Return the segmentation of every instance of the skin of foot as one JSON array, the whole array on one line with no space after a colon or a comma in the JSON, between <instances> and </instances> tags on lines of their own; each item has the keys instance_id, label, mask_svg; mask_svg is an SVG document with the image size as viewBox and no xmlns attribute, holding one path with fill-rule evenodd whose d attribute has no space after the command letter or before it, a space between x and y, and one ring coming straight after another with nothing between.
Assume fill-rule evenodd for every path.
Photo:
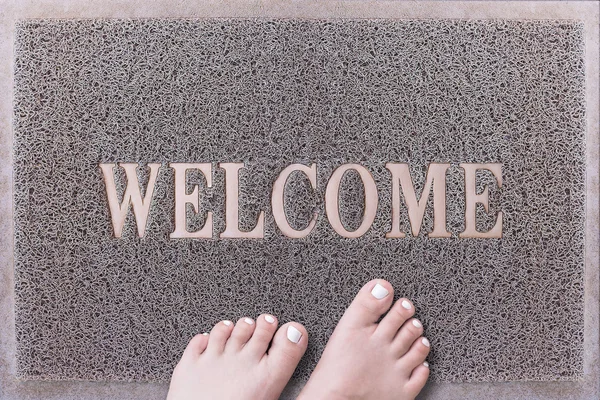
<instances>
[{"instance_id":1,"label":"skin of foot","mask_svg":"<svg viewBox=\"0 0 600 400\"><path fill-rule=\"evenodd\" d=\"M413 317L416 308L407 298L401 298L393 304L393 288L389 282L380 279L371 281L361 289L339 322L325 348L323 354L309 380L299 395L298 400L341 399L414 399L424 386L429 376L429 366L425 361L430 349L430 342L423 335L423 325Z\"/></svg>"},{"instance_id":2,"label":"skin of foot","mask_svg":"<svg viewBox=\"0 0 600 400\"><path fill-rule=\"evenodd\" d=\"M242 400L247 399L278 399L285 386L291 377L307 346L308 335L306 330L300 323L290 322L278 328L277 318L268 314L262 314L255 320L246 317L241 319L235 324L230 321L221 321L214 326L210 333L196 335L189 343L181 359L175 368L172 376L167 400L230 399Z\"/></svg>"}]
</instances>

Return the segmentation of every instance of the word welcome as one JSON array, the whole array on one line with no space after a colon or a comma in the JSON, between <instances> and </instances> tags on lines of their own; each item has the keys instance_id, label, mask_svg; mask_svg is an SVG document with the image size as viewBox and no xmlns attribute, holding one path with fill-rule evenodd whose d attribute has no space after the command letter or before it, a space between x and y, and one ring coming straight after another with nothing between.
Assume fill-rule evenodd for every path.
<instances>
[{"instance_id":1,"label":"word welcome","mask_svg":"<svg viewBox=\"0 0 600 400\"><path fill-rule=\"evenodd\" d=\"M374 178L366 168L359 164L344 164L337 168L328 180L325 196L325 209L328 221L338 234L346 238L359 238L369 230L375 218L378 205L378 193ZM446 172L451 164L439 163L429 163L424 187L418 200L407 163L385 163L392 176L392 230L386 233L385 238L402 238L407 236L400 229L401 191L408 214L412 235L418 237L429 197L433 191L433 229L427 236L434 238L447 238L452 236L446 228ZM144 236L157 177L162 164L156 163L148 164L150 175L145 195L143 199L136 172L137 163L118 163L124 169L127 182L122 201L118 202L114 171L117 165L113 163L101 163L115 238L120 238L128 211L132 206L140 238ZM175 227L169 238L213 238L213 212L207 211L204 227L196 231L189 232L186 225L186 206L190 203L198 214L199 195L197 184L190 194L186 189L186 173L191 170L198 170L204 175L207 187L212 187L212 163L169 163L175 174ZM501 164L495 163L482 164L464 163L459 165L465 171L465 230L458 235L462 238L502 238L502 211L498 212L494 227L485 233L476 230L476 207L479 202L488 212L488 186L479 195L476 191L476 170L489 170L497 180L498 187L502 187ZM251 231L240 231L238 214L239 172L244 167L244 163L219 163L218 167L225 170L225 216L226 228L218 237L223 238L264 238L264 211L260 211L256 225ZM297 230L290 226L284 211L284 191L287 179L293 172L298 171L307 175L313 189L316 189L316 163L311 165L293 164L281 171L273 186L271 202L274 219L282 234L291 238L302 238L308 236L315 227L318 215L316 211L306 229ZM341 180L345 172L353 169L360 175L365 193L364 213L361 225L354 231L346 230L340 219L338 200Z\"/></svg>"}]
</instances>

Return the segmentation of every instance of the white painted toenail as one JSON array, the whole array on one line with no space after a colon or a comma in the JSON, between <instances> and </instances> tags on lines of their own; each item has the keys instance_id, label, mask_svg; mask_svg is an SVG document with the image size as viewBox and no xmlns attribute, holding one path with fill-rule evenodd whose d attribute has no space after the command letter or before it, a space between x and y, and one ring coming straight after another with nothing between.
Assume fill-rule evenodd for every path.
<instances>
[{"instance_id":1,"label":"white painted toenail","mask_svg":"<svg viewBox=\"0 0 600 400\"><path fill-rule=\"evenodd\" d=\"M416 328L421 328L422 326L422 325L419 320L414 319L413 318L412 323Z\"/></svg>"},{"instance_id":2,"label":"white painted toenail","mask_svg":"<svg viewBox=\"0 0 600 400\"><path fill-rule=\"evenodd\" d=\"M207 336L209 335L207 332L205 332L203 333L201 334Z\"/></svg>"},{"instance_id":3,"label":"white painted toenail","mask_svg":"<svg viewBox=\"0 0 600 400\"><path fill-rule=\"evenodd\" d=\"M291 341L298 344L302 336L301 332L299 330L292 326L288 326L287 333L287 338Z\"/></svg>"},{"instance_id":4,"label":"white painted toenail","mask_svg":"<svg viewBox=\"0 0 600 400\"><path fill-rule=\"evenodd\" d=\"M430 347L430 343L427 338L423 338L422 341L423 345L427 346L425 347Z\"/></svg>"},{"instance_id":5,"label":"white painted toenail","mask_svg":"<svg viewBox=\"0 0 600 400\"><path fill-rule=\"evenodd\" d=\"M254 321L253 320L249 318L245 318L244 321L246 323L250 325L254 324Z\"/></svg>"},{"instance_id":6,"label":"white painted toenail","mask_svg":"<svg viewBox=\"0 0 600 400\"><path fill-rule=\"evenodd\" d=\"M229 326L233 323L230 321L226 320L222 322L227 326Z\"/></svg>"},{"instance_id":7,"label":"white painted toenail","mask_svg":"<svg viewBox=\"0 0 600 400\"><path fill-rule=\"evenodd\" d=\"M382 286L378 282L372 290L371 293L374 297L378 299L382 299L388 295L389 293L389 291Z\"/></svg>"},{"instance_id":8,"label":"white painted toenail","mask_svg":"<svg viewBox=\"0 0 600 400\"><path fill-rule=\"evenodd\" d=\"M412 309L411 308L411 304L407 300L403 300L401 304L403 308L404 308L408 310Z\"/></svg>"},{"instance_id":9,"label":"white painted toenail","mask_svg":"<svg viewBox=\"0 0 600 400\"><path fill-rule=\"evenodd\" d=\"M272 324L273 323L275 322L275 318L273 316L269 315L265 315L265 317L264 317L267 322Z\"/></svg>"},{"instance_id":10,"label":"white painted toenail","mask_svg":"<svg viewBox=\"0 0 600 400\"><path fill-rule=\"evenodd\" d=\"M425 367L429 368L429 363L425 361L423 364Z\"/></svg>"}]
</instances>

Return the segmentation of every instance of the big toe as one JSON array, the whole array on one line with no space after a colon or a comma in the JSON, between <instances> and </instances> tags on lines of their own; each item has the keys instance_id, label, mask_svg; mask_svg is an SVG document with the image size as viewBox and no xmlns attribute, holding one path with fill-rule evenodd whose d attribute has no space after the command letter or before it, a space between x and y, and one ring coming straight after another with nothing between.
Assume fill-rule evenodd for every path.
<instances>
[{"instance_id":1,"label":"big toe","mask_svg":"<svg viewBox=\"0 0 600 400\"><path fill-rule=\"evenodd\" d=\"M267 362L272 375L279 384L282 390L291 377L307 347L308 339L308 334L305 328L301 324L294 322L290 322L280 327L273 338L272 344L268 352Z\"/></svg>"},{"instance_id":2,"label":"big toe","mask_svg":"<svg viewBox=\"0 0 600 400\"><path fill-rule=\"evenodd\" d=\"M377 279L369 282L364 286L360 290L340 321L338 325L343 325L353 327L363 327L372 325L378 321L384 313L388 311L393 300L393 289L390 283L381 279Z\"/></svg>"}]
</instances>

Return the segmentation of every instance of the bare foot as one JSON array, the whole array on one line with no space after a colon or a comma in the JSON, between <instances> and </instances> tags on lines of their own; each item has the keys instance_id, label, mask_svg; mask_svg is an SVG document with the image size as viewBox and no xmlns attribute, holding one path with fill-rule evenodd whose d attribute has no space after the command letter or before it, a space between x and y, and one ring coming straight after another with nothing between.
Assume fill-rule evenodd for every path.
<instances>
[{"instance_id":1,"label":"bare foot","mask_svg":"<svg viewBox=\"0 0 600 400\"><path fill-rule=\"evenodd\" d=\"M422 336L423 330L422 324L412 317L415 311L414 305L406 299L399 299L390 310L393 299L393 288L389 282L382 280L373 280L365 285L360 291L341 319L329 341L317 366L298 399L414 399L424 386L429 376L429 369L425 359L429 352L429 342ZM386 316L378 323L381 316L389 310Z\"/></svg>"},{"instance_id":2,"label":"bare foot","mask_svg":"<svg viewBox=\"0 0 600 400\"><path fill-rule=\"evenodd\" d=\"M223 321L214 326L210 334L197 335L190 341L173 373L167 400L208 399L278 399L306 349L308 336L305 327L295 322L287 323L277 330L277 321L274 316L263 314L255 321L249 318L241 318L234 327L232 321Z\"/></svg>"}]
</instances>

